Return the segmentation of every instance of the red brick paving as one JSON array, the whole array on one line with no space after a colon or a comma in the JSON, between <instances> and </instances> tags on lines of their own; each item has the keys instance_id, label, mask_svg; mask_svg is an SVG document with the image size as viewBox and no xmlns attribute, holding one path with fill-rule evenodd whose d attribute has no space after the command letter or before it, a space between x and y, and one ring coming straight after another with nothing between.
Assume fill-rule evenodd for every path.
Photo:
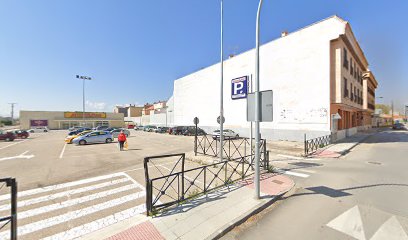
<instances>
[{"instance_id":1,"label":"red brick paving","mask_svg":"<svg viewBox=\"0 0 408 240\"><path fill-rule=\"evenodd\" d=\"M285 176L277 174L269 173L265 174L260 175L260 189L262 193L270 195L278 195L289 190L294 185L293 181L289 178ZM252 189L254 189L254 187L253 178L249 178L238 183L241 184Z\"/></svg>"},{"instance_id":2,"label":"red brick paving","mask_svg":"<svg viewBox=\"0 0 408 240\"><path fill-rule=\"evenodd\" d=\"M164 240L164 239L160 234L159 232L151 222L147 221L142 223L128 229L122 232L108 238L105 240Z\"/></svg>"}]
</instances>

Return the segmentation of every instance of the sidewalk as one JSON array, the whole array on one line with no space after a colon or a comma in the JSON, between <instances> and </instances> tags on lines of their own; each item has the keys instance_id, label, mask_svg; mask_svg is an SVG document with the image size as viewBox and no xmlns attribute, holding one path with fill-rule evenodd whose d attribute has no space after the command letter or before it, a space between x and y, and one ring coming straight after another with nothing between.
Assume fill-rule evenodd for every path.
<instances>
[{"instance_id":1,"label":"sidewalk","mask_svg":"<svg viewBox=\"0 0 408 240\"><path fill-rule=\"evenodd\" d=\"M261 176L261 199L258 200L254 199L254 185L251 178L237 182L227 187L225 187L201 197L189 201L182 205L176 206L156 215L152 217L139 217L130 221L120 223L93 234L85 239L128 240L152 240L165 239L169 240L178 239L217 239L233 228L246 220L253 215L259 212L271 204L294 186L294 182L289 178L285 176L271 173L266 173Z\"/></svg>"},{"instance_id":2,"label":"sidewalk","mask_svg":"<svg viewBox=\"0 0 408 240\"><path fill-rule=\"evenodd\" d=\"M327 148L319 149L318 151L311 155L311 157L326 158L338 158L348 153L352 149L367 138L372 135L380 131L382 131L382 129L373 129L371 130L362 132L358 132L358 133L352 136L348 137L328 146Z\"/></svg>"}]
</instances>

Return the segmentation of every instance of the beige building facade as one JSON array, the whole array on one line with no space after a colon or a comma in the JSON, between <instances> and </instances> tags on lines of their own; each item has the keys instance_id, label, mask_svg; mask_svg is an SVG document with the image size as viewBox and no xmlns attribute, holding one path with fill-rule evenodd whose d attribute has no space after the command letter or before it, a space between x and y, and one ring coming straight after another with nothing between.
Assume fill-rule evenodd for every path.
<instances>
[{"instance_id":1,"label":"beige building facade","mask_svg":"<svg viewBox=\"0 0 408 240\"><path fill-rule=\"evenodd\" d=\"M67 129L71 127L78 126L94 127L102 125L113 127L123 127L125 126L123 113L90 112L85 112L85 118L83 118L82 112L78 112L48 111L26 111L22 110L20 113L20 125L21 129L29 129L34 127L45 126L51 129Z\"/></svg>"}]
</instances>

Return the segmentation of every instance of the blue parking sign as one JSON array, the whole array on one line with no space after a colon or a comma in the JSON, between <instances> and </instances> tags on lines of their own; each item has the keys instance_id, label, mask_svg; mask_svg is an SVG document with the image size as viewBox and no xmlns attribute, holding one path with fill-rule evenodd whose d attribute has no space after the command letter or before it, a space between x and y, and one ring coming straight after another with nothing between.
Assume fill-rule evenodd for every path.
<instances>
[{"instance_id":1,"label":"blue parking sign","mask_svg":"<svg viewBox=\"0 0 408 240\"><path fill-rule=\"evenodd\" d=\"M234 100L238 99L247 98L248 88L248 76L244 76L242 77L236 78L232 80L231 85L231 98Z\"/></svg>"}]
</instances>

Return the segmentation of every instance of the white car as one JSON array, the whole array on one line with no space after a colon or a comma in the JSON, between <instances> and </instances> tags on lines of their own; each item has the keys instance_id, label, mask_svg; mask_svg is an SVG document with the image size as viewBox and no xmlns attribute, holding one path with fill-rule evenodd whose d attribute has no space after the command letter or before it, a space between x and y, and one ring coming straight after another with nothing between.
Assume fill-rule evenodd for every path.
<instances>
[{"instance_id":1,"label":"white car","mask_svg":"<svg viewBox=\"0 0 408 240\"><path fill-rule=\"evenodd\" d=\"M34 127L36 128L32 128L28 130L27 131L27 132L32 133L40 133L49 132L49 129L46 127Z\"/></svg>"},{"instance_id":2,"label":"white car","mask_svg":"<svg viewBox=\"0 0 408 240\"><path fill-rule=\"evenodd\" d=\"M224 139L232 139L239 138L239 134L235 132L232 130L228 129L224 129L223 132ZM213 135L213 139L219 139L220 137L220 130L216 130L211 134Z\"/></svg>"}]
</instances>

